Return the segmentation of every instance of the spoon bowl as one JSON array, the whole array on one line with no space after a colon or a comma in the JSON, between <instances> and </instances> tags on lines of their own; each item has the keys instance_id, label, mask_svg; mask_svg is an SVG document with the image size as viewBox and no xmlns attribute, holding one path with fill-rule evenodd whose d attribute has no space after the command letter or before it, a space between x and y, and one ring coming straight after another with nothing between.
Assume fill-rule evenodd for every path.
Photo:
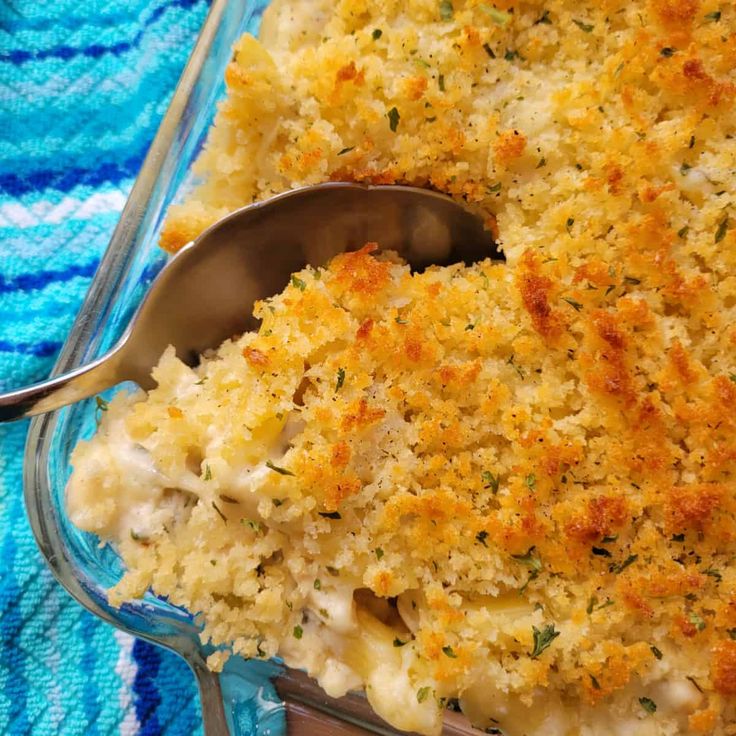
<instances>
[{"instance_id":1,"label":"spoon bowl","mask_svg":"<svg viewBox=\"0 0 736 736\"><path fill-rule=\"evenodd\" d=\"M427 190L401 186L370 186L348 183L330 183L294 190L237 210L217 222L181 250L162 269L119 342L101 358L74 371L0 396L0 421L8 421L50 411L101 392L123 381L133 381L146 390L155 386L150 373L169 344L174 346L178 357L189 365L196 365L203 351L217 347L226 339L257 326L252 314L254 302L281 292L292 274L308 265L322 266L340 252L358 249L368 242L377 242L382 249L396 251L415 271L433 264L470 263L490 257L500 257L490 233L484 229L481 220L447 196Z\"/></svg>"}]
</instances>

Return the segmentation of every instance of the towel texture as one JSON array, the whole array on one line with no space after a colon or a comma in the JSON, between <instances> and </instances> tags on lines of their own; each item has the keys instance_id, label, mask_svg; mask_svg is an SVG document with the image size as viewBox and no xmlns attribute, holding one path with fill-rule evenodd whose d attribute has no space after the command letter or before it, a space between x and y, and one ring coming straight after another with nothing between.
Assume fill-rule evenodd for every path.
<instances>
[{"instance_id":1,"label":"towel texture","mask_svg":"<svg viewBox=\"0 0 736 736\"><path fill-rule=\"evenodd\" d=\"M207 0L0 0L0 392L46 377L70 327L207 11ZM175 656L131 638L94 619L65 593L46 569L32 539L22 502L21 469L27 421L0 428L0 734L194 734L202 730L194 680L185 664Z\"/></svg>"}]
</instances>

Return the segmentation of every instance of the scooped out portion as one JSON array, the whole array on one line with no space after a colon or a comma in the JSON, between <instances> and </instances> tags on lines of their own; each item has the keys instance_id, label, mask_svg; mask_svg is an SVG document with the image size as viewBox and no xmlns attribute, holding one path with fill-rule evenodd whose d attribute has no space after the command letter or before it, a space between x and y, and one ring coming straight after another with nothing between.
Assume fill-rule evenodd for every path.
<instances>
[{"instance_id":1,"label":"scooped out portion","mask_svg":"<svg viewBox=\"0 0 736 736\"><path fill-rule=\"evenodd\" d=\"M475 724L511 735L720 733L733 720L736 689L734 493L730 481L692 464L695 451L708 456L734 436L735 383L671 342L672 318L653 309L655 297L617 273L608 277L613 288L579 292L561 276L562 266L528 252L515 272L498 262L431 268L419 274L372 244L338 256L324 269L308 268L293 275L283 292L256 305L259 330L232 339L190 369L169 348L154 371L155 390L116 396L101 412L97 434L75 450L67 501L72 522L116 546L127 570L110 595L118 603L152 590L203 618L202 639L225 647L209 660L216 670L231 652L246 657L282 656L289 665L306 669L333 697L362 687L376 712L397 728L437 735L446 703L454 698Z\"/></svg>"}]
</instances>

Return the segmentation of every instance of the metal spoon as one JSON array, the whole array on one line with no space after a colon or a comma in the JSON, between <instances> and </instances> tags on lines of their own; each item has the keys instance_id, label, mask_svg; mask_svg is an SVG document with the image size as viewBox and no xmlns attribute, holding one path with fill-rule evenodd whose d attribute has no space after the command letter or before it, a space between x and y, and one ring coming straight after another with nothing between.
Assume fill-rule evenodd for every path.
<instances>
[{"instance_id":1,"label":"metal spoon","mask_svg":"<svg viewBox=\"0 0 736 736\"><path fill-rule=\"evenodd\" d=\"M121 382L131 380L148 390L154 386L151 371L168 345L174 345L178 356L189 365L195 365L203 351L217 347L223 340L257 326L252 314L254 302L281 291L292 273L310 264L318 267L340 252L360 248L367 242L377 242L383 250L396 250L414 269L463 261L469 263L498 255L491 236L479 219L449 197L428 190L399 186L369 186L347 183L329 183L291 191L243 208L221 219L178 253L163 267L117 345L100 358L69 373L0 396L0 421L9 421L50 411L101 392Z\"/></svg>"}]
</instances>

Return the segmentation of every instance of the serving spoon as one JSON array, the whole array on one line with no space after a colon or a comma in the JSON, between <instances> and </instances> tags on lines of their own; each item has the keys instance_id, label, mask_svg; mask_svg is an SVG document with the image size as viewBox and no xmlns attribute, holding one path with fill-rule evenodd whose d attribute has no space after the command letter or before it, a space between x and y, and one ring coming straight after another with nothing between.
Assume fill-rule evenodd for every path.
<instances>
[{"instance_id":1,"label":"serving spoon","mask_svg":"<svg viewBox=\"0 0 736 736\"><path fill-rule=\"evenodd\" d=\"M0 395L0 421L9 421L48 412L99 393L123 381L133 381L146 390L155 385L150 373L169 344L174 346L178 357L189 365L196 365L202 352L219 346L225 339L258 326L252 315L254 302L281 292L292 274L307 265L322 266L338 253L362 247L367 242L377 242L382 249L395 251L416 270L432 264L443 265L462 261L468 264L490 257L499 257L492 237L479 219L449 197L429 190L402 186L374 186L333 182L290 191L242 208L222 218L176 254L161 270L118 343L100 358L63 375Z\"/></svg>"}]
</instances>

